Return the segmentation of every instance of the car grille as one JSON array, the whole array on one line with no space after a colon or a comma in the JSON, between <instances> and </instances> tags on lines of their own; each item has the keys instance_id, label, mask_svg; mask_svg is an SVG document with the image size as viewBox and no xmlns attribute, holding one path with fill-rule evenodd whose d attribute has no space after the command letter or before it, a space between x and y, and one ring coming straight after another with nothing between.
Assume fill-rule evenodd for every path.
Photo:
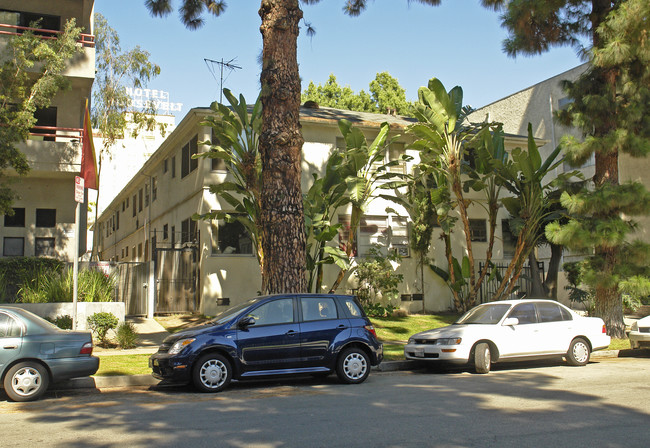
<instances>
[{"instance_id":1,"label":"car grille","mask_svg":"<svg viewBox=\"0 0 650 448\"><path fill-rule=\"evenodd\" d=\"M415 352L407 352L408 355L414 358L427 359L432 359L439 358L439 353L424 353L423 356L417 356L416 357Z\"/></svg>"},{"instance_id":2,"label":"car grille","mask_svg":"<svg viewBox=\"0 0 650 448\"><path fill-rule=\"evenodd\" d=\"M435 345L437 341L437 339L413 339L413 342L416 344L422 344L431 345Z\"/></svg>"},{"instance_id":3,"label":"car grille","mask_svg":"<svg viewBox=\"0 0 650 448\"><path fill-rule=\"evenodd\" d=\"M640 327L639 330L639 332L644 333L650 333L650 327Z\"/></svg>"}]
</instances>

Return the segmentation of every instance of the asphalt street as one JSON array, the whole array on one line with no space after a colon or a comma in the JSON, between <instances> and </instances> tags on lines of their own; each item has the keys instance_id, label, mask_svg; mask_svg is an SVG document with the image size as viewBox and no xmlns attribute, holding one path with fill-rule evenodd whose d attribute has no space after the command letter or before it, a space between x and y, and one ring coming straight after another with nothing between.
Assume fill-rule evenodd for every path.
<instances>
[{"instance_id":1,"label":"asphalt street","mask_svg":"<svg viewBox=\"0 0 650 448\"><path fill-rule=\"evenodd\" d=\"M501 365L488 375L476 375L464 370L439 372L374 372L362 385L341 385L334 375L324 380L307 378L235 383L230 389L215 395L197 393L186 387L162 388L135 387L51 392L41 401L23 404L0 401L0 432L3 446L90 447L325 447L565 447L648 447L650 408L650 360L646 358L602 358L582 368L567 367L563 362L551 362Z\"/></svg>"}]
</instances>

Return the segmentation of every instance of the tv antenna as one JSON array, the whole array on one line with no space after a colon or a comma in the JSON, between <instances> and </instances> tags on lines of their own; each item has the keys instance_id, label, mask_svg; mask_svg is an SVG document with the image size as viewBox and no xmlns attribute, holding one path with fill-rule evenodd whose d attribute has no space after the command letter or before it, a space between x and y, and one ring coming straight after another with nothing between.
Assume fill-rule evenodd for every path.
<instances>
[{"instance_id":1,"label":"tv antenna","mask_svg":"<svg viewBox=\"0 0 650 448\"><path fill-rule=\"evenodd\" d=\"M220 100L220 104L222 101L223 93L224 73L224 69L228 70L226 77L225 81L232 72L237 69L243 69L239 66L232 63L236 61L236 58L234 58L229 61L224 61L223 58L219 61L211 59L203 58L209 70L215 79L216 81L217 76L215 72L215 66L219 65Z\"/></svg>"}]
</instances>

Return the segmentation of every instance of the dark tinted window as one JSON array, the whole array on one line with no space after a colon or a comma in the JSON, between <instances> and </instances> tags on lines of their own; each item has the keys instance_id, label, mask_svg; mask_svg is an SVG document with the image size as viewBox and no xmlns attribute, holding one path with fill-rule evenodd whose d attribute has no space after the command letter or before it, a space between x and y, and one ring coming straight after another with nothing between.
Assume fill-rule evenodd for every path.
<instances>
[{"instance_id":1,"label":"dark tinted window","mask_svg":"<svg viewBox=\"0 0 650 448\"><path fill-rule=\"evenodd\" d=\"M42 227L51 228L55 227L56 223L56 209L36 209L36 227Z\"/></svg>"},{"instance_id":2,"label":"dark tinted window","mask_svg":"<svg viewBox=\"0 0 650 448\"><path fill-rule=\"evenodd\" d=\"M309 321L333 319L338 318L338 315L334 299L330 298L301 298L301 305L303 317L303 321Z\"/></svg>"},{"instance_id":3,"label":"dark tinted window","mask_svg":"<svg viewBox=\"0 0 650 448\"><path fill-rule=\"evenodd\" d=\"M268 302L255 309L248 314L247 317L252 317L256 320L255 326L291 323L294 321L293 316L293 300L289 298L285 299L279 299Z\"/></svg>"},{"instance_id":4,"label":"dark tinted window","mask_svg":"<svg viewBox=\"0 0 650 448\"><path fill-rule=\"evenodd\" d=\"M14 214L13 216L5 215L4 224L5 227L25 227L25 208L13 208Z\"/></svg>"},{"instance_id":5,"label":"dark tinted window","mask_svg":"<svg viewBox=\"0 0 650 448\"><path fill-rule=\"evenodd\" d=\"M5 237L3 243L3 256L24 256L24 237Z\"/></svg>"},{"instance_id":6,"label":"dark tinted window","mask_svg":"<svg viewBox=\"0 0 650 448\"><path fill-rule=\"evenodd\" d=\"M563 314L559 305L551 302L547 303L542 302L536 304L539 318L540 322L555 322L564 320Z\"/></svg>"},{"instance_id":7,"label":"dark tinted window","mask_svg":"<svg viewBox=\"0 0 650 448\"><path fill-rule=\"evenodd\" d=\"M523 303L515 306L508 317L511 318L516 318L519 320L519 324L526 324L537 323L537 319L536 314L535 307L533 303Z\"/></svg>"}]
</instances>

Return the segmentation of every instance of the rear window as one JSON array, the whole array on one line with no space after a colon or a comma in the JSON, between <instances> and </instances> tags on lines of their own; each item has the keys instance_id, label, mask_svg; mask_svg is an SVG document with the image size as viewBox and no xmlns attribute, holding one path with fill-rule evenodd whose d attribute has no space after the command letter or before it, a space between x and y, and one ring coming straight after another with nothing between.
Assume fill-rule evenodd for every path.
<instances>
[{"instance_id":1,"label":"rear window","mask_svg":"<svg viewBox=\"0 0 650 448\"><path fill-rule=\"evenodd\" d=\"M20 327L16 321L11 317L4 313L0 313L0 338L20 337L21 332Z\"/></svg>"},{"instance_id":2,"label":"rear window","mask_svg":"<svg viewBox=\"0 0 650 448\"><path fill-rule=\"evenodd\" d=\"M355 301L349 298L347 298L343 300L348 311L352 317L362 317L363 315L359 307Z\"/></svg>"}]
</instances>

